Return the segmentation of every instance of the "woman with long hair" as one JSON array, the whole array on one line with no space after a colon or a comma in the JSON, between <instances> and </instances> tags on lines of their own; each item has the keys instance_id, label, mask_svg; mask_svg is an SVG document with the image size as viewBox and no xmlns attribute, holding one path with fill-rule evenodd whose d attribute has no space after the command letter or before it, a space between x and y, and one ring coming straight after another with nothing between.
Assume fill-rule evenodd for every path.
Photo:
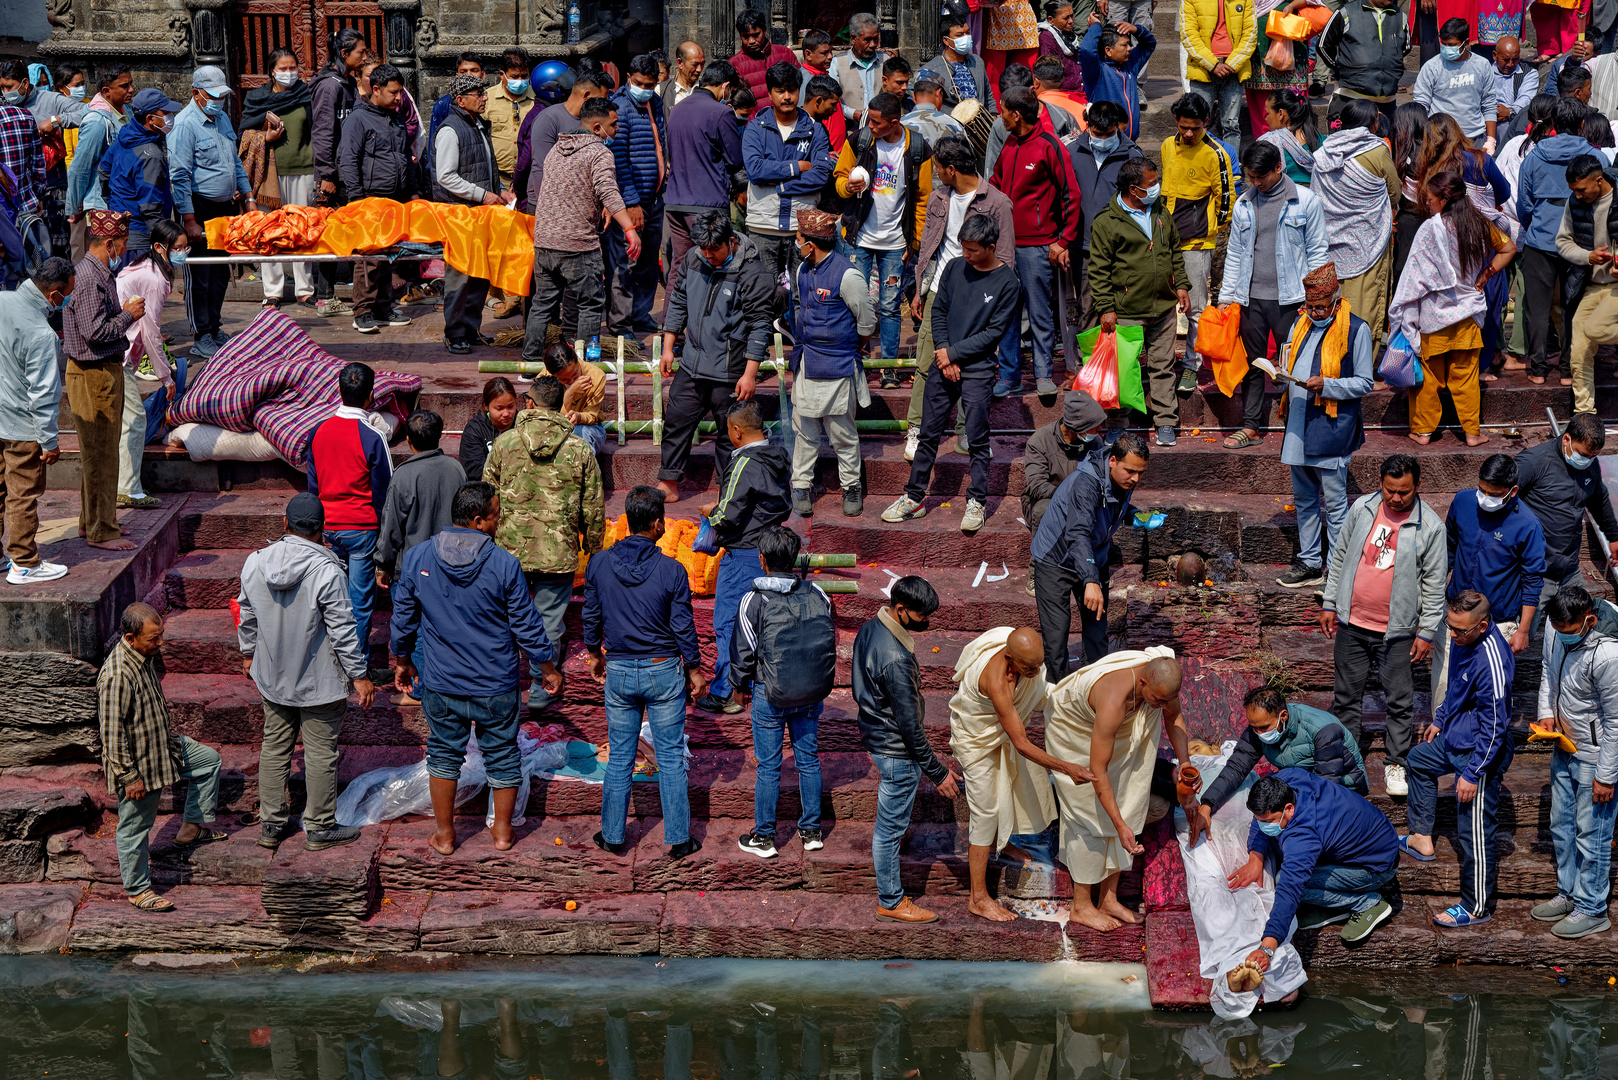
<instances>
[{"instance_id":1,"label":"woman with long hair","mask_svg":"<svg viewBox=\"0 0 1618 1080\"><path fill-rule=\"evenodd\" d=\"M312 79L310 95L310 130L313 172L315 179L315 205L337 207L345 203L337 168L337 150L342 122L354 107L357 95L356 75L364 64L368 46L360 30L348 26L328 36L329 63ZM328 318L352 315L354 306L335 297L335 287L339 272L339 263L318 263L315 272L316 313Z\"/></svg>"},{"instance_id":2,"label":"woman with long hair","mask_svg":"<svg viewBox=\"0 0 1618 1080\"><path fill-rule=\"evenodd\" d=\"M1288 177L1296 184L1306 186L1311 183L1315 152L1323 142L1316 128L1314 112L1306 92L1290 89L1281 89L1270 94L1266 106L1265 119L1270 129L1260 136L1260 141L1271 142L1281 150Z\"/></svg>"},{"instance_id":3,"label":"woman with long hair","mask_svg":"<svg viewBox=\"0 0 1618 1080\"><path fill-rule=\"evenodd\" d=\"M271 79L244 95L241 129L263 128L268 146L274 157L282 206L313 206L315 186L311 132L311 85L300 77L297 57L290 49L276 49L267 58ZM260 263L264 307L278 306L282 303L286 273L282 263ZM312 304L315 300L315 286L309 263L292 263L295 301Z\"/></svg>"},{"instance_id":4,"label":"woman with long hair","mask_svg":"<svg viewBox=\"0 0 1618 1080\"><path fill-rule=\"evenodd\" d=\"M1321 202L1327 223L1328 257L1334 264L1342 297L1349 303L1351 311L1367 322L1377 346L1386 340L1386 315L1393 258L1393 223L1401 181L1386 143L1372 128L1382 118L1374 101L1350 100L1338 116L1339 126L1327 136L1314 157L1312 192Z\"/></svg>"},{"instance_id":5,"label":"woman with long hair","mask_svg":"<svg viewBox=\"0 0 1618 1080\"><path fill-rule=\"evenodd\" d=\"M1428 117L1426 109L1413 101L1397 106L1393 117L1392 159L1401 181L1400 201L1395 214L1394 259L1390 288L1397 288L1415 234L1425 216L1417 207L1416 171L1426 132Z\"/></svg>"},{"instance_id":6,"label":"woman with long hair","mask_svg":"<svg viewBox=\"0 0 1618 1080\"><path fill-rule=\"evenodd\" d=\"M1611 122L1606 116L1598 112L1591 112L1586 118L1580 132L1581 136L1599 151L1608 164L1612 164L1618 143L1615 139Z\"/></svg>"},{"instance_id":7,"label":"woman with long hair","mask_svg":"<svg viewBox=\"0 0 1618 1080\"><path fill-rule=\"evenodd\" d=\"M1479 210L1460 171L1446 170L1424 177L1422 188L1428 217L1416 232L1407 266L1389 309L1390 327L1403 333L1420 354L1424 380L1410 395L1410 439L1420 445L1428 445L1442 418L1441 391L1448 390L1468 446L1477 446L1489 441L1481 432L1479 356L1484 344L1483 326L1488 314L1487 283L1509 265L1517 249L1507 234L1490 222Z\"/></svg>"},{"instance_id":8,"label":"woman with long hair","mask_svg":"<svg viewBox=\"0 0 1618 1080\"><path fill-rule=\"evenodd\" d=\"M170 368L162 334L162 314L176 276L184 265L191 244L185 230L170 218L159 219L152 225L149 247L133 256L117 273L116 284L121 304L139 296L145 303L145 314L125 331L129 344L126 354L117 500L118 508L153 508L162 502L144 492L140 476L143 449L147 442L148 414L142 399L160 389L169 400L177 394L176 374Z\"/></svg>"},{"instance_id":9,"label":"woman with long hair","mask_svg":"<svg viewBox=\"0 0 1618 1080\"><path fill-rule=\"evenodd\" d=\"M459 458L469 481L480 480L492 445L498 435L512 428L519 408L518 394L511 381L501 375L487 381L482 391L483 409L468 421L462 435Z\"/></svg>"}]
</instances>

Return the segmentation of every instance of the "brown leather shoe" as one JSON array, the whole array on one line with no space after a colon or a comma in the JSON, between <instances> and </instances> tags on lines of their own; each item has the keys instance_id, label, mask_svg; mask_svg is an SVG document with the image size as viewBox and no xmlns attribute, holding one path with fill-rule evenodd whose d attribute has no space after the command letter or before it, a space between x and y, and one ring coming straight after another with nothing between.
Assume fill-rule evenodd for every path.
<instances>
[{"instance_id":1,"label":"brown leather shoe","mask_svg":"<svg viewBox=\"0 0 1618 1080\"><path fill-rule=\"evenodd\" d=\"M925 923L937 921L938 916L935 912L922 908L906 896L898 905L891 909L884 908L879 905L877 913L878 918L910 923Z\"/></svg>"}]
</instances>

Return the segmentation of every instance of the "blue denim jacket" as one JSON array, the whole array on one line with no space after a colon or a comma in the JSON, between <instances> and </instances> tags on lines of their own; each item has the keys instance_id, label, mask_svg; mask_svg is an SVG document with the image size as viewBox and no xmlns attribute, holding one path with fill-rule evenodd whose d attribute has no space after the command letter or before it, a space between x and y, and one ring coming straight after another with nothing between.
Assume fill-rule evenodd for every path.
<instances>
[{"instance_id":1,"label":"blue denim jacket","mask_svg":"<svg viewBox=\"0 0 1618 1080\"><path fill-rule=\"evenodd\" d=\"M1323 211L1319 198L1306 188L1299 187L1287 177L1280 182L1292 188L1277 230L1276 249L1281 305L1301 303L1304 298L1302 278L1328 261L1328 243ZM1219 299L1219 305L1234 303L1245 306L1249 303L1248 289L1252 274L1257 215L1252 205L1256 190L1250 187L1238 200L1234 208Z\"/></svg>"},{"instance_id":2,"label":"blue denim jacket","mask_svg":"<svg viewBox=\"0 0 1618 1080\"><path fill-rule=\"evenodd\" d=\"M227 115L223 111L218 118L207 118L193 101L180 111L170 127L167 142L170 178L175 208L181 214L193 214L193 194L217 201L227 201L237 192L250 198L252 191L245 169L238 155L237 138Z\"/></svg>"}]
</instances>

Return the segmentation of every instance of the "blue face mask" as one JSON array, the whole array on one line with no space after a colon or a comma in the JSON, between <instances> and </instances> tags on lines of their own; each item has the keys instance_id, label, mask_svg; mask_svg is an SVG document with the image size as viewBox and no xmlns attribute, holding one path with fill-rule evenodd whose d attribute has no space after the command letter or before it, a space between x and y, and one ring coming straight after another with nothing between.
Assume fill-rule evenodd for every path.
<instances>
[{"instance_id":1,"label":"blue face mask","mask_svg":"<svg viewBox=\"0 0 1618 1080\"><path fill-rule=\"evenodd\" d=\"M1589 469L1592 463L1592 459L1575 451L1570 450L1567 454L1565 458L1567 464L1576 470L1583 471Z\"/></svg>"},{"instance_id":2,"label":"blue face mask","mask_svg":"<svg viewBox=\"0 0 1618 1080\"><path fill-rule=\"evenodd\" d=\"M1277 837L1281 834L1283 827L1281 823L1277 822L1271 822L1259 821L1255 819L1258 826L1262 833L1270 837Z\"/></svg>"},{"instance_id":3,"label":"blue face mask","mask_svg":"<svg viewBox=\"0 0 1618 1080\"><path fill-rule=\"evenodd\" d=\"M65 294L60 301L53 303L48 301L50 314L56 314L61 312L65 306L67 299Z\"/></svg>"},{"instance_id":4,"label":"blue face mask","mask_svg":"<svg viewBox=\"0 0 1618 1080\"><path fill-rule=\"evenodd\" d=\"M1576 633L1565 633L1557 630L1557 637L1564 646L1570 648L1578 645L1583 641L1587 633L1584 629Z\"/></svg>"},{"instance_id":5,"label":"blue face mask","mask_svg":"<svg viewBox=\"0 0 1618 1080\"><path fill-rule=\"evenodd\" d=\"M167 259L173 269L178 270L184 266L188 257L188 249L181 249L179 250L170 250L167 255Z\"/></svg>"},{"instance_id":6,"label":"blue face mask","mask_svg":"<svg viewBox=\"0 0 1618 1080\"><path fill-rule=\"evenodd\" d=\"M528 91L530 84L530 80L526 79L508 79L506 81L506 86L509 92L514 96L520 96Z\"/></svg>"},{"instance_id":7,"label":"blue face mask","mask_svg":"<svg viewBox=\"0 0 1618 1080\"><path fill-rule=\"evenodd\" d=\"M222 106L219 102L210 98L206 104L202 106L202 111L211 118L218 118L222 113Z\"/></svg>"},{"instance_id":8,"label":"blue face mask","mask_svg":"<svg viewBox=\"0 0 1618 1080\"><path fill-rule=\"evenodd\" d=\"M16 105L21 105L25 98L23 93L15 91L8 91L3 93L4 100L7 104Z\"/></svg>"},{"instance_id":9,"label":"blue face mask","mask_svg":"<svg viewBox=\"0 0 1618 1080\"><path fill-rule=\"evenodd\" d=\"M1154 205L1160 195L1161 189L1161 183L1156 183L1145 189L1135 189L1142 192L1141 198L1148 207Z\"/></svg>"},{"instance_id":10,"label":"blue face mask","mask_svg":"<svg viewBox=\"0 0 1618 1080\"><path fill-rule=\"evenodd\" d=\"M1278 724L1276 727L1263 732L1256 732L1256 737L1264 744L1272 745L1278 742L1282 736L1282 730Z\"/></svg>"},{"instance_id":11,"label":"blue face mask","mask_svg":"<svg viewBox=\"0 0 1618 1080\"><path fill-rule=\"evenodd\" d=\"M1441 45L1441 54L1443 58L1448 61L1457 61L1461 59L1462 47L1457 45Z\"/></svg>"},{"instance_id":12,"label":"blue face mask","mask_svg":"<svg viewBox=\"0 0 1618 1080\"><path fill-rule=\"evenodd\" d=\"M1090 141L1091 147L1095 152L1104 156L1117 149L1121 141L1121 136L1116 133L1107 137L1092 137Z\"/></svg>"},{"instance_id":13,"label":"blue face mask","mask_svg":"<svg viewBox=\"0 0 1618 1080\"><path fill-rule=\"evenodd\" d=\"M643 104L647 102L654 96L655 88L651 88L638 86L632 84L628 88L629 95L632 100L639 104Z\"/></svg>"}]
</instances>

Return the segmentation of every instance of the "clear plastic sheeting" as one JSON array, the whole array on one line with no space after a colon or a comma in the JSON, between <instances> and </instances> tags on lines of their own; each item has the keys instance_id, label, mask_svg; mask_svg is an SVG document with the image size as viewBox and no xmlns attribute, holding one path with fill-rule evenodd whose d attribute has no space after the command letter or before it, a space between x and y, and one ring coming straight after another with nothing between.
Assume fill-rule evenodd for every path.
<instances>
[{"instance_id":1,"label":"clear plastic sheeting","mask_svg":"<svg viewBox=\"0 0 1618 1080\"><path fill-rule=\"evenodd\" d=\"M1259 945L1274 899L1273 868L1267 864L1261 882L1233 892L1227 884L1228 877L1248 860L1247 842L1253 815L1246 809L1246 793L1255 777L1251 776L1213 817L1211 838L1201 841L1194 849L1187 846L1189 831L1183 811L1176 810L1176 831L1186 870L1188 898L1198 938L1201 977L1211 980L1210 1005L1221 1019L1247 1018L1261 999L1276 1001L1302 986L1308 976L1291 938L1296 929L1296 919L1276 953L1258 992L1235 993L1227 986L1225 974L1245 960ZM1235 744L1233 740L1222 745L1220 756L1192 755L1191 762L1202 774L1205 791L1225 764Z\"/></svg>"}]
</instances>

